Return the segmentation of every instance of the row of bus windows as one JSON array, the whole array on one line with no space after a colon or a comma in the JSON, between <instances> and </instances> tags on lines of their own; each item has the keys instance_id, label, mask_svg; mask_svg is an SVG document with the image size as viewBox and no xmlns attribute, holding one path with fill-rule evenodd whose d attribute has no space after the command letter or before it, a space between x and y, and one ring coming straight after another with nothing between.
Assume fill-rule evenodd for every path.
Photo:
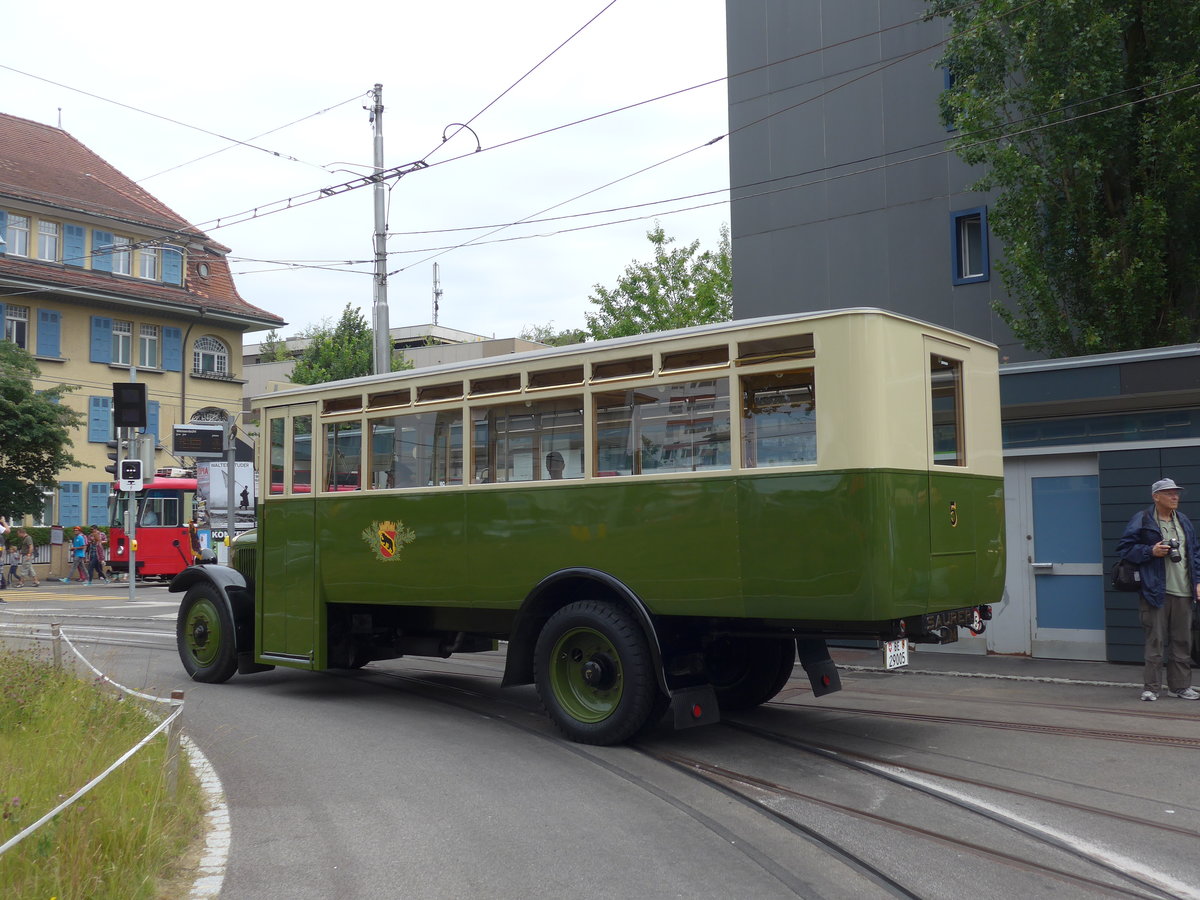
<instances>
[{"instance_id":1,"label":"row of bus windows","mask_svg":"<svg viewBox=\"0 0 1200 900\"><path fill-rule=\"evenodd\" d=\"M365 438L361 421L327 424L323 429L325 471L321 489L334 491L462 484L508 483L582 478L589 466L596 477L719 470L731 468L729 380L724 378L593 393L594 421L592 448L584 447L584 404L582 395L470 409L466 441L461 409L431 411L367 418ZM813 373L812 369L742 378L742 465L750 468L816 463L816 430ZM292 417L290 489L299 493L311 490L313 416ZM270 493L285 492L285 419L270 419Z\"/></svg>"}]
</instances>

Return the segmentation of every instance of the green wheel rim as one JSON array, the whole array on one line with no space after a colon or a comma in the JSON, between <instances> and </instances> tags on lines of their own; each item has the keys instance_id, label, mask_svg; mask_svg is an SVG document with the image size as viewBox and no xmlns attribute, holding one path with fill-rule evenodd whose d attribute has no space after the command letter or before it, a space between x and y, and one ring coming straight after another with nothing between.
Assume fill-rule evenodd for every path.
<instances>
[{"instance_id":1,"label":"green wheel rim","mask_svg":"<svg viewBox=\"0 0 1200 900\"><path fill-rule=\"evenodd\" d=\"M185 625L185 636L188 653L200 667L206 667L212 664L218 656L223 638L219 612L214 603L206 598L201 598L192 605L188 613Z\"/></svg>"},{"instance_id":2,"label":"green wheel rim","mask_svg":"<svg viewBox=\"0 0 1200 900\"><path fill-rule=\"evenodd\" d=\"M621 701L623 692L623 675L619 655L610 640L596 629L572 628L557 639L552 649L549 669L550 683L555 697L565 712L577 721L588 723L601 722L615 712Z\"/></svg>"}]
</instances>

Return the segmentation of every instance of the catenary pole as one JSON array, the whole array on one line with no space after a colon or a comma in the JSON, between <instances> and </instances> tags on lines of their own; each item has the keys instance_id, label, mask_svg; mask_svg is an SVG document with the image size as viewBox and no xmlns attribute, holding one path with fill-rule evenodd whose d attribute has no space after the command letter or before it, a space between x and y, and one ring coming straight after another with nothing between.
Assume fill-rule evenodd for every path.
<instances>
[{"instance_id":1,"label":"catenary pole","mask_svg":"<svg viewBox=\"0 0 1200 900\"><path fill-rule=\"evenodd\" d=\"M386 219L385 210L386 194L384 181L381 175L384 165L382 118L384 108L382 101L382 85L377 83L373 90L372 122L374 127L374 239L375 259L373 321L373 372L377 374L389 372L391 368L390 322L387 297Z\"/></svg>"}]
</instances>

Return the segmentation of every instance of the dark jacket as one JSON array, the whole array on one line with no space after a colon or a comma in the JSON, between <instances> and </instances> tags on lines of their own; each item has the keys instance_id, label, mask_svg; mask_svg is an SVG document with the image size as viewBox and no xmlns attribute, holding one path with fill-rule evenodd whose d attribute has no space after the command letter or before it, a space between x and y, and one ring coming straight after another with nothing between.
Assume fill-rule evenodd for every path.
<instances>
[{"instance_id":1,"label":"dark jacket","mask_svg":"<svg viewBox=\"0 0 1200 900\"><path fill-rule=\"evenodd\" d=\"M1162 540L1162 535L1157 523L1154 507L1140 511L1132 517L1117 545L1117 552L1119 556L1139 566L1142 582L1142 595L1148 604L1157 608L1163 605L1165 594L1165 557L1155 557L1152 552L1153 546ZM1200 584L1200 545L1194 527L1186 515L1176 511L1177 518L1184 531L1194 599L1196 585Z\"/></svg>"}]
</instances>

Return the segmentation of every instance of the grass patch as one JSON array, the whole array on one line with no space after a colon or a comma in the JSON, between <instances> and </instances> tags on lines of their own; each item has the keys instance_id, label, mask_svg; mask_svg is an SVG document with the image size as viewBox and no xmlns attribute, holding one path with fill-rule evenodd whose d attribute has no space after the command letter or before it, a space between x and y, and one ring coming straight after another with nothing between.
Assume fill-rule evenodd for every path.
<instances>
[{"instance_id":1,"label":"grass patch","mask_svg":"<svg viewBox=\"0 0 1200 900\"><path fill-rule=\"evenodd\" d=\"M181 861L202 834L203 805L198 782L184 762L174 800L166 797L164 773L167 739L162 733L86 795L0 857L0 897L73 900L159 900L178 888ZM56 669L37 651L0 652L0 845L34 822L103 771L155 727L136 700L116 696L112 689L78 679L73 673Z\"/></svg>"}]
</instances>

